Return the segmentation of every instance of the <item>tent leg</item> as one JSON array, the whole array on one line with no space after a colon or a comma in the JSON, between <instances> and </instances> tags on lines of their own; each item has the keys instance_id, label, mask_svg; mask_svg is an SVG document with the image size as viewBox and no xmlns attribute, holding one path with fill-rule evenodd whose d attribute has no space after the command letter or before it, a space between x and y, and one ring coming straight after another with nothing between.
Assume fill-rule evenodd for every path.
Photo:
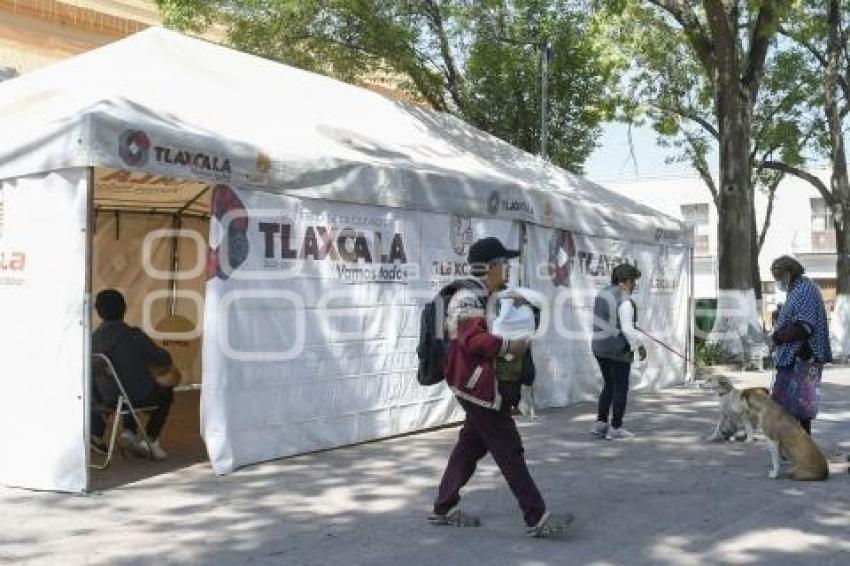
<instances>
[{"instance_id":1,"label":"tent leg","mask_svg":"<svg viewBox=\"0 0 850 566\"><path fill-rule=\"evenodd\" d=\"M695 361L694 357L695 351L695 299L694 295L695 291L694 270L694 249L693 243L689 249L689 284L688 307L688 325L685 375L688 376L686 382L690 384L694 383L696 376ZM692 237L691 242L694 242Z\"/></svg>"},{"instance_id":2,"label":"tent leg","mask_svg":"<svg viewBox=\"0 0 850 566\"><path fill-rule=\"evenodd\" d=\"M93 167L88 167L86 219L85 285L83 309L83 376L83 391L84 395L83 404L85 463L85 482L84 493L91 493L91 475L90 471L91 457L90 448L92 395L91 386L91 345L92 327L91 312L93 303L92 296L93 235L95 176Z\"/></svg>"}]
</instances>

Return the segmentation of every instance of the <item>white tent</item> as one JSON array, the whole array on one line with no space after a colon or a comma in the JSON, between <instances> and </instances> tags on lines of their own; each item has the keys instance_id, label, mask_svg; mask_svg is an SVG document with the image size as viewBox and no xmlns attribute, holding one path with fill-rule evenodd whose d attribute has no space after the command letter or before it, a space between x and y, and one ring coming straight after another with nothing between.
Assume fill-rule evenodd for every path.
<instances>
[{"instance_id":1,"label":"white tent","mask_svg":"<svg viewBox=\"0 0 850 566\"><path fill-rule=\"evenodd\" d=\"M419 308L442 283L466 272L465 255L472 240L492 234L523 251L513 280L541 291L552 301L534 350L539 375L534 394L537 407L558 406L593 396L598 390L598 371L589 350L590 303L616 261L636 262L645 274L638 295L642 325L685 354L688 350L691 243L688 230L679 222L564 171L449 116L410 106L353 86L154 27L129 38L0 85L0 373L4 389L0 428L27 432L0 435L0 482L30 488L83 491L87 488L88 374L92 293L107 285L122 288L130 300L128 319L153 331L153 322L178 300L203 339L202 431L215 473L225 473L248 463L412 431L458 419L459 412L445 387L422 388L415 379ZM638 387L658 387L684 379L685 364L650 343L651 361L635 371Z\"/></svg>"}]
</instances>

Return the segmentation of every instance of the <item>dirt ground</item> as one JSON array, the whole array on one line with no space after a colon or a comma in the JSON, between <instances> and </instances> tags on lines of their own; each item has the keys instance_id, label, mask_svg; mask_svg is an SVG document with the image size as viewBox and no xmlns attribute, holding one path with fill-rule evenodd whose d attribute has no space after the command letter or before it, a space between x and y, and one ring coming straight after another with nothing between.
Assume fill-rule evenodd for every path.
<instances>
[{"instance_id":1,"label":"dirt ground","mask_svg":"<svg viewBox=\"0 0 850 566\"><path fill-rule=\"evenodd\" d=\"M527 539L516 503L491 459L485 458L464 494L464 509L481 517L484 525L474 530L431 526L424 520L458 429L454 427L251 466L226 477L213 477L197 433L197 393L178 396L176 415L163 442L173 456L164 463L119 459L109 472L95 475L95 494L78 496L0 488L0 562L46 564L140 564L425 565L563 565L850 564L850 478L844 456L850 451L850 368L834 368L825 372L823 409L812 432L831 462L832 477L827 482L807 483L768 479L769 457L764 443L704 443L716 417L716 397L702 390L685 387L631 396L625 425L639 435L628 441L595 440L588 432L596 411L592 402L540 412L536 419L519 419L531 470L551 510L572 512L577 518L564 541ZM768 374L732 374L738 383L768 385Z\"/></svg>"}]
</instances>

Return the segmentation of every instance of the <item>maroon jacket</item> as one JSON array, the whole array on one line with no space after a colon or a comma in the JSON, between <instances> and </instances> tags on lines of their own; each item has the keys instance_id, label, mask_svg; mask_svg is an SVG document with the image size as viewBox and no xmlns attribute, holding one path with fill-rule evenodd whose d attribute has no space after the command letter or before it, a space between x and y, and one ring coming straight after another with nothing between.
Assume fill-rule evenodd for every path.
<instances>
[{"instance_id":1,"label":"maroon jacket","mask_svg":"<svg viewBox=\"0 0 850 566\"><path fill-rule=\"evenodd\" d=\"M505 353L508 341L487 332L486 322L483 317L477 316L460 321L457 327L457 338L450 343L445 370L445 377L448 384L457 397L487 408L498 410L502 408L502 401L495 375L494 362L496 357Z\"/></svg>"}]
</instances>

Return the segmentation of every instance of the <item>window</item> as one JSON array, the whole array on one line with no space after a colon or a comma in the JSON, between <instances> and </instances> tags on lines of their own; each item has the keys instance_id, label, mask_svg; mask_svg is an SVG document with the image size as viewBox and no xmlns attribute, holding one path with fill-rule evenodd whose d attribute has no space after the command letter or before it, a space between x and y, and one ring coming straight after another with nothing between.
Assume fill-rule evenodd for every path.
<instances>
[{"instance_id":1,"label":"window","mask_svg":"<svg viewBox=\"0 0 850 566\"><path fill-rule=\"evenodd\" d=\"M692 204L684 204L680 206L683 219L686 224L694 227L695 236L694 245L694 256L710 256L710 247L708 230L710 229L709 222L709 203L694 203Z\"/></svg>"},{"instance_id":2,"label":"window","mask_svg":"<svg viewBox=\"0 0 850 566\"><path fill-rule=\"evenodd\" d=\"M812 232L834 230L833 219L824 199L820 198L810 198L812 215Z\"/></svg>"},{"instance_id":3,"label":"window","mask_svg":"<svg viewBox=\"0 0 850 566\"><path fill-rule=\"evenodd\" d=\"M687 224L691 224L695 226L706 226L709 222L709 207L708 203L699 203L695 204L685 204L681 205L681 211L683 219Z\"/></svg>"},{"instance_id":4,"label":"window","mask_svg":"<svg viewBox=\"0 0 850 566\"><path fill-rule=\"evenodd\" d=\"M811 219L812 229L811 233L812 251L817 252L831 252L835 251L835 234L833 220L831 212L827 206L825 200L821 198L810 198L811 208Z\"/></svg>"}]
</instances>

